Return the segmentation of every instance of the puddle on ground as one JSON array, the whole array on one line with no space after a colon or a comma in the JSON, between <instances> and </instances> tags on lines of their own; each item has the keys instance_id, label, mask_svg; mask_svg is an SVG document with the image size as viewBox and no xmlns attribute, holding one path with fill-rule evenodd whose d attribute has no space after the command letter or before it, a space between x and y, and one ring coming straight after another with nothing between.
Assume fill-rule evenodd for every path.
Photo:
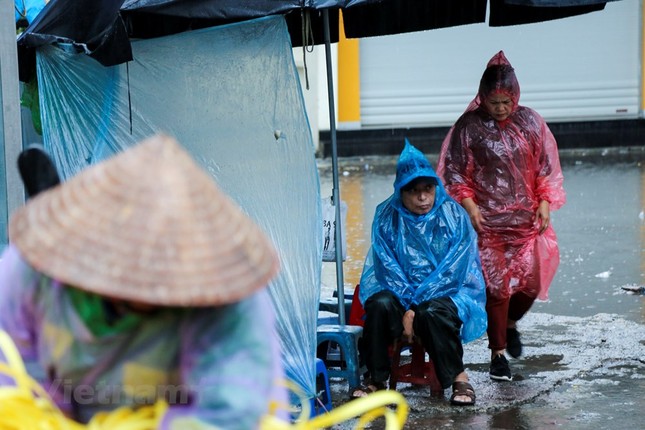
<instances>
[{"instance_id":1,"label":"puddle on ground","mask_svg":"<svg viewBox=\"0 0 645 430\"><path fill-rule=\"evenodd\" d=\"M582 429L607 430L643 428L645 401L642 395L645 391L645 362L617 362L608 364L582 375L574 380L562 382L550 391L538 396L519 406L498 410L482 411L480 407L468 408L457 408L448 406L447 401L450 390L446 390L445 398L432 398L425 388L405 385L400 391L410 403L410 416L406 424L405 429L458 429L491 430L495 429L522 430L548 429L575 430ZM508 401L512 399L514 391L512 383L495 383L499 398ZM382 421L375 421L366 427L375 430L386 429ZM548 358L544 363L552 360Z\"/></svg>"},{"instance_id":2,"label":"puddle on ground","mask_svg":"<svg viewBox=\"0 0 645 430\"><path fill-rule=\"evenodd\" d=\"M645 428L645 295L628 290L645 291L645 264L643 251L645 244L645 150L640 150L634 159L610 159L604 155L596 160L576 153L562 159L568 203L552 216L559 240L561 261L546 302L538 302L519 324L526 353L519 360L509 360L515 380L510 383L494 383L488 377L490 354L484 338L464 346L464 361L477 395L476 407L456 408L448 404L450 389L439 399L430 398L427 388L402 385L398 388L408 401L411 410L405 429L566 429L606 429L616 430ZM391 194L395 170L394 161L385 166L382 157L342 161L341 198L348 204L347 235L348 254L344 266L344 288L353 288L360 278L363 261L369 245L369 233L375 206ZM323 267L321 297L331 297L337 286L335 263L326 263ZM347 383L341 380L331 382L334 407L347 402ZM321 171L321 195L331 195L331 174ZM356 421L334 426L335 430L353 429ZM370 428L383 428L383 424L373 424Z\"/></svg>"},{"instance_id":3,"label":"puddle on ground","mask_svg":"<svg viewBox=\"0 0 645 430\"><path fill-rule=\"evenodd\" d=\"M431 397L429 387L401 384L396 388L405 397L410 409L405 429L426 429L437 428L490 430L495 429L612 429L643 428L645 405L645 326L608 314L600 314L586 318L557 316L530 312L523 321L521 332L525 345L523 358L509 360L514 378L513 382L494 382L489 379L488 370L490 355L485 337L464 346L464 360L471 381L477 393L477 404L473 407L454 407L449 404L450 389L445 390L442 398ZM333 407L347 402L347 383L342 380L331 380ZM333 427L337 430L347 430L355 428L356 421L350 421ZM367 429L384 429L384 423L374 422Z\"/></svg>"},{"instance_id":4,"label":"puddle on ground","mask_svg":"<svg viewBox=\"0 0 645 430\"><path fill-rule=\"evenodd\" d=\"M566 368L561 362L563 358L563 355L546 354L546 355L531 356L519 361L515 362L512 370L514 381L520 381L526 379L525 374L531 374L535 377L542 372L550 372L562 370ZM471 370L482 372L488 372L489 363L480 363L467 366Z\"/></svg>"},{"instance_id":5,"label":"puddle on ground","mask_svg":"<svg viewBox=\"0 0 645 430\"><path fill-rule=\"evenodd\" d=\"M618 363L596 369L571 382L564 382L553 391L537 399L532 404L491 415L488 427L481 427L485 429L581 429L630 429L643 428L643 423L645 402L642 395L645 391L645 363Z\"/></svg>"}]
</instances>

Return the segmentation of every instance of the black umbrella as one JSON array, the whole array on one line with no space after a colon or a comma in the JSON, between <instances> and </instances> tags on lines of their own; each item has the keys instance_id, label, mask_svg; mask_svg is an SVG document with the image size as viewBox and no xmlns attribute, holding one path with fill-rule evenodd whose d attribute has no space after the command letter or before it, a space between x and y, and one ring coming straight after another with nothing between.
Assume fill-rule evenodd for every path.
<instances>
[{"instance_id":1,"label":"black umbrella","mask_svg":"<svg viewBox=\"0 0 645 430\"><path fill-rule=\"evenodd\" d=\"M258 0L242 3L235 0L52 0L18 39L20 79L27 82L33 74L35 64L34 53L36 47L59 42L68 43L107 66L123 63L132 59L130 38L148 38L278 14L285 15L293 46L325 44L326 54L333 178L333 197L336 213L336 265L340 323L345 325L344 288L341 249L340 193L338 179L336 132L330 45L338 40L338 12L342 10L345 36L355 38L395 34L485 22L487 6L490 11L489 26L505 26L538 22L578 15L603 9L607 1L591 0L332 0Z\"/></svg>"},{"instance_id":2,"label":"black umbrella","mask_svg":"<svg viewBox=\"0 0 645 430\"><path fill-rule=\"evenodd\" d=\"M352 0L257 0L240 4L238 0L51 0L18 39L18 45L21 68L21 80L30 66L34 47L57 42L70 43L108 67L131 60L130 39L155 37L277 14L285 14L293 46L324 43L324 33L329 30L329 42L338 41L338 13L342 9L345 35L350 38L388 35L485 22L487 4L490 8L489 26L503 26L530 23L562 18L603 9L607 1L593 0Z\"/></svg>"}]
</instances>

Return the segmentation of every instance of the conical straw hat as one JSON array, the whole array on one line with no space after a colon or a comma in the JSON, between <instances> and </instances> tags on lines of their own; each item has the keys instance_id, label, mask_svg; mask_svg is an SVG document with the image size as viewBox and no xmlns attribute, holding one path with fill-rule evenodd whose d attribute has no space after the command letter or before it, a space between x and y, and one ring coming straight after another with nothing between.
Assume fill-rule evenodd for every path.
<instances>
[{"instance_id":1,"label":"conical straw hat","mask_svg":"<svg viewBox=\"0 0 645 430\"><path fill-rule=\"evenodd\" d=\"M266 285L277 272L279 264L276 252L258 226L216 186L214 182L172 138L161 135L150 138L106 161L88 168L67 182L37 196L13 215L10 224L10 240L34 268L66 284L108 297L166 306L209 306L236 302Z\"/></svg>"}]
</instances>

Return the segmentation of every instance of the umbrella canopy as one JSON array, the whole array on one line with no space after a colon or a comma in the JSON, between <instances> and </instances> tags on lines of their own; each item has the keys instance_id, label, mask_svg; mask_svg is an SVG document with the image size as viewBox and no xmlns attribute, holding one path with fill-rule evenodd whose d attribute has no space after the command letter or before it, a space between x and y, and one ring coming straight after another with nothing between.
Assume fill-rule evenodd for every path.
<instances>
[{"instance_id":1,"label":"umbrella canopy","mask_svg":"<svg viewBox=\"0 0 645 430\"><path fill-rule=\"evenodd\" d=\"M485 22L488 2L490 9L489 26L502 26L531 23L577 15L603 9L606 1L592 0L489 0L347 0L258 0L240 5L239 0L197 0L193 1L171 0L51 0L18 39L20 77L24 82L28 80L34 67L33 48L47 44L67 42L107 66L123 63L132 59L130 39L155 37L277 14L285 14L293 46L324 43L325 26L321 11L325 10L329 15L330 42L338 41L338 12L342 9L345 35L350 38L386 35Z\"/></svg>"}]
</instances>

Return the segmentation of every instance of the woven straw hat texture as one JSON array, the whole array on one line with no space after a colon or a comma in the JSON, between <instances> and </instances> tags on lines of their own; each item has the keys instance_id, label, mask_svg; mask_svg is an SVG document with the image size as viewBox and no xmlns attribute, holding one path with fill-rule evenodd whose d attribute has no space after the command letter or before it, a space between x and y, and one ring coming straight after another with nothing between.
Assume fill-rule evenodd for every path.
<instances>
[{"instance_id":1,"label":"woven straw hat texture","mask_svg":"<svg viewBox=\"0 0 645 430\"><path fill-rule=\"evenodd\" d=\"M107 297L165 306L212 306L236 302L265 286L278 271L279 264L276 252L263 232L215 183L170 136L156 135L103 162L87 168L67 182L37 196L14 214L10 223L10 240L35 269L66 284Z\"/></svg>"}]
</instances>

